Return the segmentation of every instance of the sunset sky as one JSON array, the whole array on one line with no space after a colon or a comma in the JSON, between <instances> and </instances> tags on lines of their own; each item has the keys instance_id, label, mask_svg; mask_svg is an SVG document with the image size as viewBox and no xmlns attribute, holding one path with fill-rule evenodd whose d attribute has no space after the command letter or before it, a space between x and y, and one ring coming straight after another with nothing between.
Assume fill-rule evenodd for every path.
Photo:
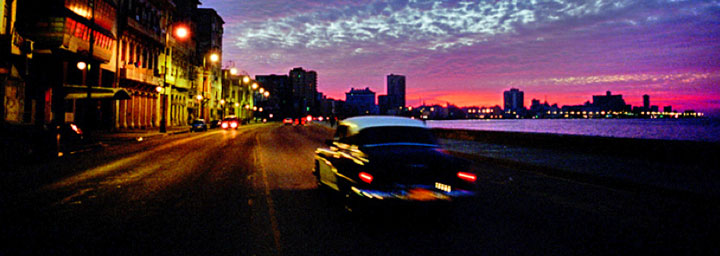
<instances>
[{"instance_id":1,"label":"sunset sky","mask_svg":"<svg viewBox=\"0 0 720 256\"><path fill-rule=\"evenodd\" d=\"M717 112L720 108L720 1L645 0L641 1L571 1L560 0L476 1L442 1L400 0L391 1L347 0L332 1L322 0L202 0L201 8L215 8L226 22L223 46L223 65L233 65L253 75L286 74L295 66L318 72L318 90L332 98L343 99L351 87L362 88L369 87L379 95L386 93L385 78L390 73L405 75L407 82L407 100L409 105L450 102L460 106L489 106L502 104L502 92L512 87L524 90L527 107L533 98L561 105L581 104L608 90L622 95L629 104L642 105L642 94L649 94L653 105L670 105L679 110L693 109L708 112Z\"/></svg>"}]
</instances>

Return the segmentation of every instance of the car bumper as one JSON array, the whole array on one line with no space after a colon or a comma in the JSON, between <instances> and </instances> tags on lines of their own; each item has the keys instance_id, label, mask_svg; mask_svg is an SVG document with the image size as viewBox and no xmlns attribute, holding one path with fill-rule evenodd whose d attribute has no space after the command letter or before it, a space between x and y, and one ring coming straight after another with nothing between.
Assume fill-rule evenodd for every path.
<instances>
[{"instance_id":1,"label":"car bumper","mask_svg":"<svg viewBox=\"0 0 720 256\"><path fill-rule=\"evenodd\" d=\"M415 185L404 188L381 190L360 188L353 186L351 188L351 194L361 200L372 200L398 202L432 202L451 201L463 198L475 196L476 192L468 190L456 189L448 191L443 191L427 185Z\"/></svg>"}]
</instances>

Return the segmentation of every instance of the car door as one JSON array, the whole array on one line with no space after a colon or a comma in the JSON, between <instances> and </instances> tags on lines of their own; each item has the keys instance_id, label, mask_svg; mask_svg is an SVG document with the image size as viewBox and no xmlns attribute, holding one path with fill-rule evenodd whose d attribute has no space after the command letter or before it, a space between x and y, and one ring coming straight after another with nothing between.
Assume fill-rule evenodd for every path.
<instances>
[{"instance_id":1,"label":"car door","mask_svg":"<svg viewBox=\"0 0 720 256\"><path fill-rule=\"evenodd\" d=\"M344 176L353 168L354 161L351 159L353 158L351 150L358 147L352 144L352 137L348 136L348 127L344 125L339 125L333 138L332 143L327 150L322 152L323 157L322 161L326 161L327 166L319 168L320 181L332 188L339 190L338 184L338 180Z\"/></svg>"}]
</instances>

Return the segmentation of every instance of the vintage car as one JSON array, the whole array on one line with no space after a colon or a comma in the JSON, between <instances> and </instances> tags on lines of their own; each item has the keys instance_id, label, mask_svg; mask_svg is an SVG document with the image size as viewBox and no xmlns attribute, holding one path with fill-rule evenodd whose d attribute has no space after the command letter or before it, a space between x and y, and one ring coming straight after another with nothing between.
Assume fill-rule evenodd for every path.
<instances>
[{"instance_id":1,"label":"vintage car","mask_svg":"<svg viewBox=\"0 0 720 256\"><path fill-rule=\"evenodd\" d=\"M327 187L340 193L347 210L352 211L356 208L373 208L378 205L389 204L429 204L437 202L449 202L459 198L475 195L477 174L469 169L469 161L450 155L439 146L431 131L422 121L401 117L377 116L363 116L345 119L339 122L333 139L326 141L327 147L317 149L315 153L315 167L313 171L319 187Z\"/></svg>"}]
</instances>

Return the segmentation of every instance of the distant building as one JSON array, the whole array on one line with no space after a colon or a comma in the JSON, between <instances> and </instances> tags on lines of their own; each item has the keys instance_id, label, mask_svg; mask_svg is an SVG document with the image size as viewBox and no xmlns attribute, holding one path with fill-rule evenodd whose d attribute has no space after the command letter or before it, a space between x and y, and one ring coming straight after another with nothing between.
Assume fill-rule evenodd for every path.
<instances>
[{"instance_id":1,"label":"distant building","mask_svg":"<svg viewBox=\"0 0 720 256\"><path fill-rule=\"evenodd\" d=\"M669 113L673 112L672 106L664 106L663 111L664 112Z\"/></svg>"},{"instance_id":2,"label":"distant building","mask_svg":"<svg viewBox=\"0 0 720 256\"><path fill-rule=\"evenodd\" d=\"M406 91L405 80L405 76L391 74L387 76L387 95L382 95L378 96L378 103L381 114L387 114L396 115L402 112L405 107Z\"/></svg>"},{"instance_id":3,"label":"distant building","mask_svg":"<svg viewBox=\"0 0 720 256\"><path fill-rule=\"evenodd\" d=\"M288 75L258 75L254 78L264 89L270 93L270 98L266 101L262 107L275 116L275 118L279 118L292 117L294 112L293 109L292 87Z\"/></svg>"},{"instance_id":4,"label":"distant building","mask_svg":"<svg viewBox=\"0 0 720 256\"><path fill-rule=\"evenodd\" d=\"M521 90L512 87L509 91L504 91L503 95L504 101L504 110L507 112L520 112L525 110L524 103L524 92L520 91Z\"/></svg>"},{"instance_id":5,"label":"distant building","mask_svg":"<svg viewBox=\"0 0 720 256\"><path fill-rule=\"evenodd\" d=\"M650 99L649 95L645 94L644 96L643 94L643 111L649 111L650 109Z\"/></svg>"},{"instance_id":6,"label":"distant building","mask_svg":"<svg viewBox=\"0 0 720 256\"><path fill-rule=\"evenodd\" d=\"M626 111L630 111L631 106L626 104L622 96L623 95L612 95L610 91L606 91L606 95L593 95L592 109L587 109L590 111L594 110L597 111L619 111L617 112Z\"/></svg>"},{"instance_id":7,"label":"distant building","mask_svg":"<svg viewBox=\"0 0 720 256\"><path fill-rule=\"evenodd\" d=\"M296 112L294 115L296 117L319 113L318 104L316 100L317 96L317 73L314 71L307 71L300 67L292 69L289 73L290 80L292 87L292 91L293 105Z\"/></svg>"},{"instance_id":8,"label":"distant building","mask_svg":"<svg viewBox=\"0 0 720 256\"><path fill-rule=\"evenodd\" d=\"M368 88L363 89L359 89L351 88L351 91L346 93L346 98L345 103L350 109L352 113L349 114L354 115L358 115L377 114L377 107L375 103L375 93Z\"/></svg>"}]
</instances>

